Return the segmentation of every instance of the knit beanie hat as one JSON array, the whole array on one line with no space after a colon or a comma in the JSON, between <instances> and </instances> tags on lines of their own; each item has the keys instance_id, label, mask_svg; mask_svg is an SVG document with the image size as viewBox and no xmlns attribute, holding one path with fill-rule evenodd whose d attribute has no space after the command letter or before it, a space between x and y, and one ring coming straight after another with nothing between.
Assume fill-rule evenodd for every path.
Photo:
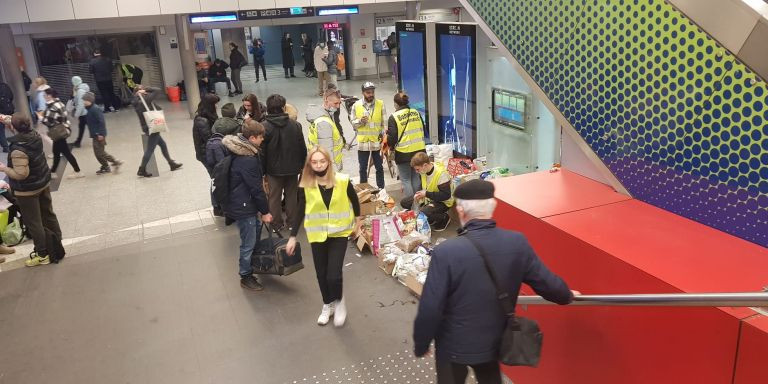
<instances>
[{"instance_id":1,"label":"knit beanie hat","mask_svg":"<svg viewBox=\"0 0 768 384\"><path fill-rule=\"evenodd\" d=\"M228 103L223 105L221 109L221 113L222 117L236 118L236 112L235 107L233 103Z\"/></svg>"},{"instance_id":2,"label":"knit beanie hat","mask_svg":"<svg viewBox=\"0 0 768 384\"><path fill-rule=\"evenodd\" d=\"M81 84L82 84L83 81L82 81L81 77L77 76L73 76L71 80L71 82L73 86L77 86Z\"/></svg>"},{"instance_id":3,"label":"knit beanie hat","mask_svg":"<svg viewBox=\"0 0 768 384\"><path fill-rule=\"evenodd\" d=\"M95 101L95 97L94 93L90 92L87 92L83 95L82 100L84 101L88 101L92 103L92 105Z\"/></svg>"}]
</instances>

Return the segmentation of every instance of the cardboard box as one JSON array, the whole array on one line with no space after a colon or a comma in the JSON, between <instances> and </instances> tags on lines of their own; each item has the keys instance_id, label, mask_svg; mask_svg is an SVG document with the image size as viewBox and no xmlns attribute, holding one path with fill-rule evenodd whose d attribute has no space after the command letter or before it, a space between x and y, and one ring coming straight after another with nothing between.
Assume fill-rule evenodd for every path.
<instances>
[{"instance_id":1,"label":"cardboard box","mask_svg":"<svg viewBox=\"0 0 768 384\"><path fill-rule=\"evenodd\" d=\"M378 263L378 267L388 275L391 276L396 264L395 262L388 263L381 257L377 257Z\"/></svg>"},{"instance_id":2,"label":"cardboard box","mask_svg":"<svg viewBox=\"0 0 768 384\"><path fill-rule=\"evenodd\" d=\"M376 201L369 201L365 203L361 202L360 207L360 212L361 216L368 216L375 215L376 213L377 207L378 205Z\"/></svg>"},{"instance_id":3,"label":"cardboard box","mask_svg":"<svg viewBox=\"0 0 768 384\"><path fill-rule=\"evenodd\" d=\"M364 251L366 247L373 253L372 236L365 232L361 230L356 233L357 237L356 244L359 251L362 252Z\"/></svg>"},{"instance_id":4,"label":"cardboard box","mask_svg":"<svg viewBox=\"0 0 768 384\"><path fill-rule=\"evenodd\" d=\"M423 289L423 285L419 282L415 276L407 275L400 278L401 283L405 285L412 293L418 297L420 297L422 293Z\"/></svg>"}]
</instances>

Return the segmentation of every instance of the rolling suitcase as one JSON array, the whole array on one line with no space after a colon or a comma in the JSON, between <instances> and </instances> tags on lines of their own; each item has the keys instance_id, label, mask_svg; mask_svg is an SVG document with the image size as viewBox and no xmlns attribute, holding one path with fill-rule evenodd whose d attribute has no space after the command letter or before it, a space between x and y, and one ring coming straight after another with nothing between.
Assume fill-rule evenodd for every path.
<instances>
[{"instance_id":1,"label":"rolling suitcase","mask_svg":"<svg viewBox=\"0 0 768 384\"><path fill-rule=\"evenodd\" d=\"M296 248L293 255L288 255L286 251L286 247L288 240L283 238L278 232L274 238L270 227L262 222L262 234L265 230L268 234L268 237L259 240L252 254L251 263L255 274L267 274L284 276L289 275L304 268L302 261L300 245L297 243Z\"/></svg>"}]
</instances>

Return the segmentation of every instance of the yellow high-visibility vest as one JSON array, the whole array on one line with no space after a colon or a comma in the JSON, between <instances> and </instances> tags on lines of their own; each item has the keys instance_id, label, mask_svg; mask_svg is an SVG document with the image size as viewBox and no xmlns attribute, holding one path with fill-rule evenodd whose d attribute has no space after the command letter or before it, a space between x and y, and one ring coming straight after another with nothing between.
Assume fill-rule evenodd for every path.
<instances>
[{"instance_id":1,"label":"yellow high-visibility vest","mask_svg":"<svg viewBox=\"0 0 768 384\"><path fill-rule=\"evenodd\" d=\"M374 103L374 108L370 115L368 115L368 123L357 128L358 135L357 138L360 144L369 142L376 143L380 142L380 136L383 130L383 101L377 99ZM360 119L368 113L364 105L364 101L362 99L355 104L355 119Z\"/></svg>"},{"instance_id":2,"label":"yellow high-visibility vest","mask_svg":"<svg viewBox=\"0 0 768 384\"><path fill-rule=\"evenodd\" d=\"M425 150L426 146L424 136L424 128L421 117L417 109L405 108L393 113L398 129L398 142L395 148L397 152L408 153Z\"/></svg>"},{"instance_id":3,"label":"yellow high-visibility vest","mask_svg":"<svg viewBox=\"0 0 768 384\"><path fill-rule=\"evenodd\" d=\"M306 204L304 224L309 243L317 243L326 241L330 237L347 237L353 233L355 224L354 212L347 191L349 183L349 176L343 174L337 173L333 192L329 208L325 203L320 192L319 187L307 188L304 189Z\"/></svg>"},{"instance_id":4,"label":"yellow high-visibility vest","mask_svg":"<svg viewBox=\"0 0 768 384\"><path fill-rule=\"evenodd\" d=\"M339 169L343 159L342 152L344 145L344 143L338 128L333 119L329 116L323 115L314 120L310 125L309 130L309 135L308 139L311 147L317 146L319 145L317 124L321 122L327 122L333 127L333 152L335 155L334 162Z\"/></svg>"},{"instance_id":5,"label":"yellow high-visibility vest","mask_svg":"<svg viewBox=\"0 0 768 384\"><path fill-rule=\"evenodd\" d=\"M426 192L439 192L439 181L441 177L446 170L442 164L438 163L433 163L434 168L430 179L428 183L426 174L421 174L421 183ZM448 200L442 202L448 207L453 207L455 200L452 195ZM431 203L431 200L427 198L427 203Z\"/></svg>"}]
</instances>

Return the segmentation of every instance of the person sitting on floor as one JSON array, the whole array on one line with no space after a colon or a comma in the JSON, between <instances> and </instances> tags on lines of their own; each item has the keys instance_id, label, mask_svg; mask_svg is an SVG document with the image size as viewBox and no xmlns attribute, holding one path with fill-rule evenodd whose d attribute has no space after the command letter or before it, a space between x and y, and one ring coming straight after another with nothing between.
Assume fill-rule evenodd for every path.
<instances>
[{"instance_id":1,"label":"person sitting on floor","mask_svg":"<svg viewBox=\"0 0 768 384\"><path fill-rule=\"evenodd\" d=\"M454 204L454 200L451 191L451 177L442 164L438 163L432 163L427 154L423 152L419 152L412 158L410 163L412 168L421 175L421 190L416 192L414 196L406 197L400 201L401 206L406 209L412 209L415 204L419 204L421 213L424 212L433 231L442 231L446 229L450 223L450 218L447 212Z\"/></svg>"}]
</instances>

